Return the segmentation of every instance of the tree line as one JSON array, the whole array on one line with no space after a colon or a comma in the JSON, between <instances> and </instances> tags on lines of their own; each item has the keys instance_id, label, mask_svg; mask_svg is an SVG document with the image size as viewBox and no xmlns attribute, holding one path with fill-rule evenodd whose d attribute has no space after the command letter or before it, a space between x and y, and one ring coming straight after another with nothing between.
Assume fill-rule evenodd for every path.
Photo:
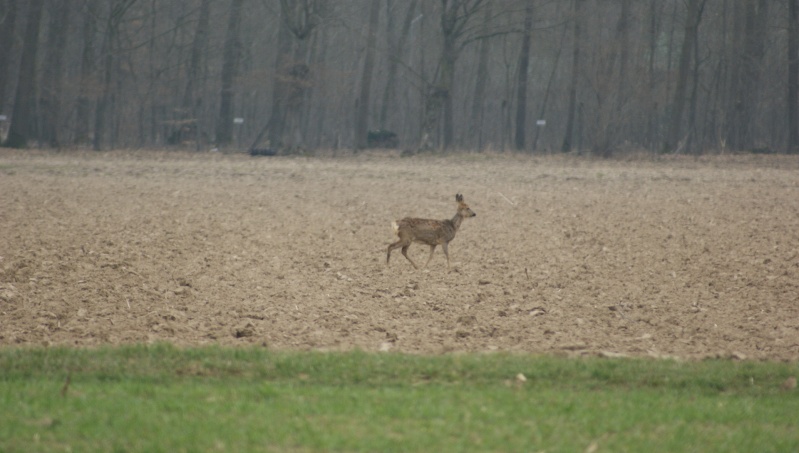
<instances>
[{"instance_id":1,"label":"tree line","mask_svg":"<svg viewBox=\"0 0 799 453\"><path fill-rule=\"evenodd\" d=\"M405 149L519 150L525 152L586 152L606 156L629 150L696 153L714 151L799 152L799 0L0 0L0 137L6 147L90 147L94 149L177 146L196 148L295 150L400 146Z\"/></svg>"}]
</instances>

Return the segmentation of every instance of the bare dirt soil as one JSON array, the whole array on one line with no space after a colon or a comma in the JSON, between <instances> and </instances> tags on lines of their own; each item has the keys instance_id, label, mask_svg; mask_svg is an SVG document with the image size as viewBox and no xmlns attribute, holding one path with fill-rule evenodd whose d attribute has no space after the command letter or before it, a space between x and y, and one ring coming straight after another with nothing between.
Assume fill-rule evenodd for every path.
<instances>
[{"instance_id":1,"label":"bare dirt soil","mask_svg":"<svg viewBox=\"0 0 799 453\"><path fill-rule=\"evenodd\" d=\"M799 158L782 156L669 157L603 161L574 158L466 155L402 158L392 154L312 158L154 152L58 153L0 150L0 345L96 345L166 341L179 345L261 345L278 350L384 350L418 353L509 351L513 352L702 358L715 357L779 360L799 360ZM390 221L407 216L446 219L456 213L455 194L460 192L478 216L466 220L449 248L453 267L448 270L440 247L427 269L417 271L395 250L389 267L385 266L386 248L394 239ZM428 247L414 244L409 253L419 263L425 263Z\"/></svg>"}]
</instances>

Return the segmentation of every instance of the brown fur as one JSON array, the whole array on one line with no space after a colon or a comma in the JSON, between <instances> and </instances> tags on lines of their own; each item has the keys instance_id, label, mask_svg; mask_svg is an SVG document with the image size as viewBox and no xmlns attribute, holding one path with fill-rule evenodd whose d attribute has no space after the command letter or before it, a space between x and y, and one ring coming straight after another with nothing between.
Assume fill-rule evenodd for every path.
<instances>
[{"instance_id":1,"label":"brown fur","mask_svg":"<svg viewBox=\"0 0 799 453\"><path fill-rule=\"evenodd\" d=\"M386 263L389 264L391 251L400 247L403 255L418 270L418 266L407 256L407 250L413 242L421 243L430 246L430 253L427 261L424 266L430 263L436 246L441 245L447 260L448 268L450 264L448 252L448 245L454 238L463 220L476 215L463 200L462 195L456 194L456 200L458 207L455 216L448 220L438 220L414 218L405 218L395 221L392 225L399 240L388 246Z\"/></svg>"}]
</instances>

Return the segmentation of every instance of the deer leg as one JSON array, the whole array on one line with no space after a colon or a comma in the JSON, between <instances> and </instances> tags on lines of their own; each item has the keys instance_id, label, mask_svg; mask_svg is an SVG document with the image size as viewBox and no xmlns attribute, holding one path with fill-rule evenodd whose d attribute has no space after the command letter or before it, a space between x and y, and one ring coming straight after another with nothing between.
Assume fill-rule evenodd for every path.
<instances>
[{"instance_id":1,"label":"deer leg","mask_svg":"<svg viewBox=\"0 0 799 453\"><path fill-rule=\"evenodd\" d=\"M388 266L390 259L390 257L392 250L402 247L407 247L403 240L400 240L396 242L389 245L387 251L387 256L386 263Z\"/></svg>"},{"instance_id":2,"label":"deer leg","mask_svg":"<svg viewBox=\"0 0 799 453\"><path fill-rule=\"evenodd\" d=\"M443 251L447 260L448 269L450 266L450 259L448 253L448 243L444 243L442 246Z\"/></svg>"},{"instance_id":3,"label":"deer leg","mask_svg":"<svg viewBox=\"0 0 799 453\"><path fill-rule=\"evenodd\" d=\"M413 265L415 269L418 269L418 267L412 259L407 255L407 251L410 245L409 243L408 245L404 245L401 250L402 253L409 262Z\"/></svg>"},{"instance_id":4,"label":"deer leg","mask_svg":"<svg viewBox=\"0 0 799 453\"><path fill-rule=\"evenodd\" d=\"M430 253L428 259L425 264L424 267L426 267L432 259L433 257L434 251L436 247L436 245L430 245Z\"/></svg>"}]
</instances>

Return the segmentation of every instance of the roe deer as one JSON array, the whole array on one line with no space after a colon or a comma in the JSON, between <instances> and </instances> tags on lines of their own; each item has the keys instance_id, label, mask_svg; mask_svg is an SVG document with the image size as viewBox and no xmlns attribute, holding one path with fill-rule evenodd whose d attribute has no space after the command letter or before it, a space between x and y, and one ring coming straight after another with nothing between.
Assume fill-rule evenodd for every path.
<instances>
[{"instance_id":1,"label":"roe deer","mask_svg":"<svg viewBox=\"0 0 799 453\"><path fill-rule=\"evenodd\" d=\"M451 265L448 253L448 245L454 238L463 220L476 215L463 200L462 194L456 194L456 200L458 207L455 216L450 220L437 220L414 218L406 218L392 222L392 227L400 240L388 246L386 262L388 266L392 250L401 247L401 252L410 263L418 270L416 263L407 255L407 251L412 242L430 245L430 254L425 266L431 261L435 248L441 244L447 260L448 269Z\"/></svg>"}]
</instances>

